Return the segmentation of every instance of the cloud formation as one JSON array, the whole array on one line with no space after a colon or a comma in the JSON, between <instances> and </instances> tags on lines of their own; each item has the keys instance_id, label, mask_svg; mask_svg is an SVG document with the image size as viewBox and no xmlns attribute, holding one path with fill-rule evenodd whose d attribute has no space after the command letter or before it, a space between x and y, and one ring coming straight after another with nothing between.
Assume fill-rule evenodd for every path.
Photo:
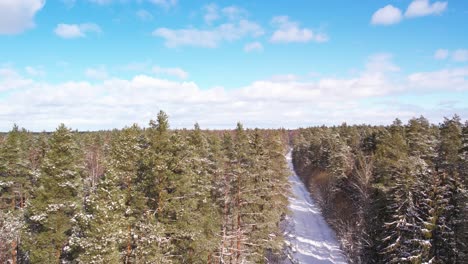
<instances>
[{"instance_id":1,"label":"cloud formation","mask_svg":"<svg viewBox=\"0 0 468 264\"><path fill-rule=\"evenodd\" d=\"M177 0L147 0L150 2L156 5L158 5L165 8L170 8L176 6L178 2Z\"/></svg>"},{"instance_id":2,"label":"cloud formation","mask_svg":"<svg viewBox=\"0 0 468 264\"><path fill-rule=\"evenodd\" d=\"M263 45L259 42L250 42L252 43L247 43L244 47L244 51L246 52L263 51Z\"/></svg>"},{"instance_id":3,"label":"cloud formation","mask_svg":"<svg viewBox=\"0 0 468 264\"><path fill-rule=\"evenodd\" d=\"M98 80L103 80L109 77L109 75L105 67L103 66L99 66L101 67L91 68L87 68L84 73L87 78Z\"/></svg>"},{"instance_id":4,"label":"cloud formation","mask_svg":"<svg viewBox=\"0 0 468 264\"><path fill-rule=\"evenodd\" d=\"M136 12L137 17L143 21L148 21L153 20L153 15L151 13L144 9L141 9Z\"/></svg>"},{"instance_id":5,"label":"cloud formation","mask_svg":"<svg viewBox=\"0 0 468 264\"><path fill-rule=\"evenodd\" d=\"M405 13L405 16L409 18L416 17L426 16L431 15L439 15L447 9L448 3L449 2L441 2L437 1L431 4L428 0L413 0L415 1L411 2L407 9Z\"/></svg>"},{"instance_id":6,"label":"cloud formation","mask_svg":"<svg viewBox=\"0 0 468 264\"><path fill-rule=\"evenodd\" d=\"M159 66L155 66L152 68L152 72L158 75L162 74L163 75L167 75L176 77L180 79L187 79L189 75L187 72L180 68L164 68Z\"/></svg>"},{"instance_id":7,"label":"cloud formation","mask_svg":"<svg viewBox=\"0 0 468 264\"><path fill-rule=\"evenodd\" d=\"M468 50L466 49L457 49L459 50L455 50L452 54L452 59L457 62L467 62L468 60Z\"/></svg>"},{"instance_id":8,"label":"cloud formation","mask_svg":"<svg viewBox=\"0 0 468 264\"><path fill-rule=\"evenodd\" d=\"M438 49L434 54L434 58L438 60L443 60L447 58L449 54L449 51L446 49Z\"/></svg>"},{"instance_id":9,"label":"cloud formation","mask_svg":"<svg viewBox=\"0 0 468 264\"><path fill-rule=\"evenodd\" d=\"M62 38L69 39L85 37L87 36L87 33L99 33L101 32L101 28L97 25L93 23L75 24L65 24L61 23L63 24L58 24L54 30L55 34L60 37Z\"/></svg>"},{"instance_id":10,"label":"cloud formation","mask_svg":"<svg viewBox=\"0 0 468 264\"><path fill-rule=\"evenodd\" d=\"M196 120L205 128L232 128L236 121L242 121L248 127L293 127L324 124L331 125L343 122L380 124L389 123L396 117L403 119L422 114L435 121L457 112L465 119L468 115L468 108L462 104L458 107L454 102L450 108L447 104L423 105L416 102L410 105L398 99L398 95L407 95L430 96L431 92L460 93L468 91L468 67L442 69L430 72L417 72L406 75L400 73L400 68L393 63L391 54L377 54L370 57L360 72L348 78L324 77L311 81L305 76L288 75L274 76L270 79L254 81L245 86L234 89L226 89L222 87L203 88L191 81L175 81L143 74L137 74L130 79L108 77L95 82L77 81L57 83L34 81L23 76L11 68L0 68L0 87L9 91L7 97L0 99L0 130L9 130L13 120L23 126L35 130L52 130L61 122L78 129L102 129L120 127L136 122L143 126L162 109L169 113L172 127L191 127ZM156 68L156 71L171 72L164 68ZM394 74L399 74L398 78L391 78Z\"/></svg>"},{"instance_id":11,"label":"cloud formation","mask_svg":"<svg viewBox=\"0 0 468 264\"><path fill-rule=\"evenodd\" d=\"M0 3L0 35L3 34L11 35L12 34L18 34L22 32L35 26L34 19L36 13L40 11L44 6L46 2L45 0L2 0Z\"/></svg>"},{"instance_id":12,"label":"cloud formation","mask_svg":"<svg viewBox=\"0 0 468 264\"><path fill-rule=\"evenodd\" d=\"M434 54L434 58L438 60L444 60L449 58L450 57L452 61L461 63L466 62L468 62L468 50L466 49L459 49L452 51L447 50L449 49L438 49Z\"/></svg>"},{"instance_id":13,"label":"cloud formation","mask_svg":"<svg viewBox=\"0 0 468 264\"><path fill-rule=\"evenodd\" d=\"M298 22L291 21L288 16L277 16L272 19L272 23L278 30L274 31L270 39L271 42L276 43L288 43L295 42L304 43L312 41L317 42L325 42L329 39L327 35L323 33L315 33L312 29L308 28L301 28Z\"/></svg>"},{"instance_id":14,"label":"cloud formation","mask_svg":"<svg viewBox=\"0 0 468 264\"><path fill-rule=\"evenodd\" d=\"M391 5L388 5L384 7L379 9L373 14L371 19L371 23L375 25L390 25L399 23L402 19L403 18L401 10Z\"/></svg>"},{"instance_id":15,"label":"cloud formation","mask_svg":"<svg viewBox=\"0 0 468 264\"><path fill-rule=\"evenodd\" d=\"M257 37L264 34L263 28L259 24L243 19L242 19L237 22L224 23L214 28L210 29L187 28L181 29L157 28L152 34L157 37L163 38L167 47L174 48L184 46L193 46L209 48L214 48L218 46L223 42L237 40L246 37Z\"/></svg>"},{"instance_id":16,"label":"cloud formation","mask_svg":"<svg viewBox=\"0 0 468 264\"><path fill-rule=\"evenodd\" d=\"M384 7L377 10L372 16L371 20L371 24L376 25L391 25L399 23L405 18L413 18L426 16L433 15L440 15L446 10L448 6L448 2L443 2L437 1L431 4L429 0L413 0L408 6L404 15L400 9L392 5L388 5Z\"/></svg>"}]
</instances>

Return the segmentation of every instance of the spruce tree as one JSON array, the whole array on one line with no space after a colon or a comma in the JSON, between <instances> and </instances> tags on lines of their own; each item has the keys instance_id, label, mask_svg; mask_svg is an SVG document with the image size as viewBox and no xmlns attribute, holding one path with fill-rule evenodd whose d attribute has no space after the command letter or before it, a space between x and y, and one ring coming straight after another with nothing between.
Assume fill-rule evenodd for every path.
<instances>
[{"instance_id":1,"label":"spruce tree","mask_svg":"<svg viewBox=\"0 0 468 264\"><path fill-rule=\"evenodd\" d=\"M50 148L45 157L41 167L37 185L32 196L28 201L26 216L27 229L24 235L25 239L25 250L27 251L30 263L58 263L68 258L71 251L69 244L69 239L72 233L75 223L75 219L80 212L82 207L82 185L83 167L81 162L82 158L72 132L62 124L57 129L50 139L49 144Z\"/></svg>"},{"instance_id":2,"label":"spruce tree","mask_svg":"<svg viewBox=\"0 0 468 264\"><path fill-rule=\"evenodd\" d=\"M28 198L31 188L31 177L32 173L29 166L25 144L25 140L27 136L25 130L21 131L15 124L6 137L5 141L0 148L0 222L0 226L3 230L0 234L0 259L5 261L9 260L13 263L16 263L18 258L18 244L20 241L20 230L23 225L23 216L25 203Z\"/></svg>"}]
</instances>

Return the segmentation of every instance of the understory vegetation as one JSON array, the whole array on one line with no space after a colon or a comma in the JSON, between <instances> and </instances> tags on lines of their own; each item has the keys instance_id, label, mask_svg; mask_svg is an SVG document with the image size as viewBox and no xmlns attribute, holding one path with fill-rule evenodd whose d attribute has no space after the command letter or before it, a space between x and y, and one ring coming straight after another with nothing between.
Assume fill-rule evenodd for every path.
<instances>
[{"instance_id":1,"label":"understory vegetation","mask_svg":"<svg viewBox=\"0 0 468 264\"><path fill-rule=\"evenodd\" d=\"M458 115L438 125L433 125L424 117L410 119L405 126L398 118L389 126L349 126L345 124L337 127L316 127L301 129L295 132L294 141L293 162L297 173L307 185L318 202L326 218L335 230L351 263L465 263L468 259L468 225L467 185L468 163L468 122L463 125Z\"/></svg>"},{"instance_id":2,"label":"understory vegetation","mask_svg":"<svg viewBox=\"0 0 468 264\"><path fill-rule=\"evenodd\" d=\"M284 130L245 130L240 123L234 131L204 131L196 124L193 130L170 130L167 115L161 111L155 120L151 120L148 128L143 129L135 125L119 130L81 133L60 125L54 133L31 133L16 126L8 133L0 136L0 263L261 263L280 258L284 244L280 224L286 216L289 190L287 165L284 156L287 146L287 135Z\"/></svg>"}]
</instances>

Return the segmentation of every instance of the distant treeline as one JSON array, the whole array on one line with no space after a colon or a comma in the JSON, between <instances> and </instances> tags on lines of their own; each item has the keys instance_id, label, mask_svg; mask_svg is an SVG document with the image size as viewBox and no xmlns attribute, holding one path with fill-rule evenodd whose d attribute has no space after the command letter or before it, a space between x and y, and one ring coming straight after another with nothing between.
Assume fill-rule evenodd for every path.
<instances>
[{"instance_id":1,"label":"distant treeline","mask_svg":"<svg viewBox=\"0 0 468 264\"><path fill-rule=\"evenodd\" d=\"M294 140L293 162L298 173L318 200L327 219L335 229L351 263L468 263L468 195L467 191L468 157L468 122L462 123L458 115L438 125L433 125L423 117L411 119L405 126L398 118L389 126L349 126L345 124L337 127L317 127L301 129L295 133Z\"/></svg>"},{"instance_id":2,"label":"distant treeline","mask_svg":"<svg viewBox=\"0 0 468 264\"><path fill-rule=\"evenodd\" d=\"M61 125L52 133L31 133L16 126L7 134L0 135L0 263L247 263L260 263L280 259L284 243L280 223L286 217L289 191L287 166L284 157L287 146L287 133L283 130L245 130L240 123L234 131L204 131L196 124L193 130L170 130L167 115L161 111L155 120L150 121L149 128L143 129L135 125L119 130L85 133L79 133Z\"/></svg>"}]
</instances>

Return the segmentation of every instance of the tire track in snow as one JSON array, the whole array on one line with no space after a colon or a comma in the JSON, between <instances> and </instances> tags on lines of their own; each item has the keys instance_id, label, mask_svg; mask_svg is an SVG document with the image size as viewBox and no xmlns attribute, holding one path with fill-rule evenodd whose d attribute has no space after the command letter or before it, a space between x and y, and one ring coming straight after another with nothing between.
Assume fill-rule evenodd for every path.
<instances>
[{"instance_id":1,"label":"tire track in snow","mask_svg":"<svg viewBox=\"0 0 468 264\"><path fill-rule=\"evenodd\" d=\"M328 225L324 219L319 208L312 199L307 189L304 184L295 173L292 164L291 150L286 157L290 169L292 174L289 179L292 187L292 192L293 196L289 198L289 208L292 214L287 219L287 226L285 234L286 242L290 248L288 253L290 262L297 263L318 264L327 263L340 264L347 263L343 253L340 249L339 244L333 231Z\"/></svg>"}]
</instances>

